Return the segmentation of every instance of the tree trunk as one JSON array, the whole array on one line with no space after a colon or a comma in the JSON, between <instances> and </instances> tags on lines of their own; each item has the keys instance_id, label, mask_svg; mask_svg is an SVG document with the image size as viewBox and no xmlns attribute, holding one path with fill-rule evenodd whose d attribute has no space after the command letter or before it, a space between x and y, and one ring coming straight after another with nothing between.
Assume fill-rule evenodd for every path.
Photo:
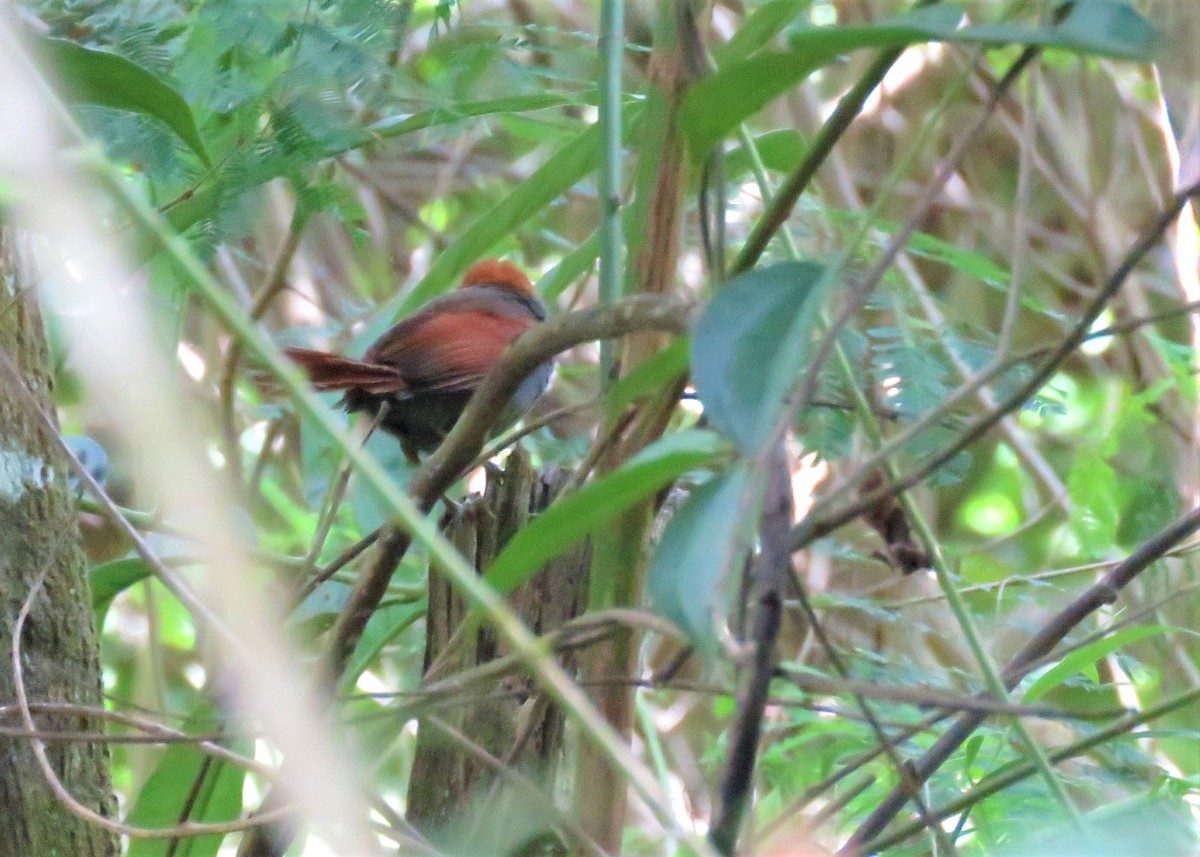
<instances>
[{"instance_id":1,"label":"tree trunk","mask_svg":"<svg viewBox=\"0 0 1200 857\"><path fill-rule=\"evenodd\" d=\"M20 643L22 674L28 701L97 706L102 705L98 643L64 457L20 392L23 384L46 413L54 414L49 396L52 380L48 350L29 275L16 251L13 231L0 229L0 348L22 377L14 378L0 359L0 652L0 705L11 706L17 701L12 666L12 631L20 610L36 587ZM78 857L110 857L120 850L116 836L71 814L50 791L27 738L0 737L0 857L59 855ZM103 742L46 741L48 760L65 787L80 803L111 817L115 804L110 778L108 748ZM102 723L80 717L33 715L38 732L100 730ZM6 727L20 727L20 717L7 708L0 721Z\"/></svg>"},{"instance_id":2,"label":"tree trunk","mask_svg":"<svg viewBox=\"0 0 1200 857\"><path fill-rule=\"evenodd\" d=\"M539 841L554 827L553 816L529 801L529 796L506 788L494 770L437 725L444 722L497 760L537 780L553 796L557 763L563 750L564 716L522 677L510 676L465 693L462 700L434 712L438 720L421 719L408 794L408 820L440 844L468 844L484 834L497 854ZM503 470L489 466L486 494L466 498L445 524L446 535L481 572L533 514L544 509L565 481L565 474L541 478L532 468L527 453L516 447ZM425 661L426 681L446 678L506 655L489 629L479 629L466 644L447 650L467 611L462 599L439 574L430 572ZM590 551L585 543L559 557L510 597L510 604L532 632L541 635L551 632L578 614L585 590ZM495 818L506 819L498 829Z\"/></svg>"}]
</instances>

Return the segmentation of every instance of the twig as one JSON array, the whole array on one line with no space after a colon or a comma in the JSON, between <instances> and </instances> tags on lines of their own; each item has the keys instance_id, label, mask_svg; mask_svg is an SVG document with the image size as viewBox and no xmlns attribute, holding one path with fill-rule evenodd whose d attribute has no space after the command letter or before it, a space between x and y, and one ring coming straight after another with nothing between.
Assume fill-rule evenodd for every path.
<instances>
[{"instance_id":1,"label":"twig","mask_svg":"<svg viewBox=\"0 0 1200 857\"><path fill-rule=\"evenodd\" d=\"M747 271L755 265L774 235L787 221L796 203L821 166L832 152L835 145L861 111L865 102L906 48L901 47L882 51L854 85L839 101L811 144L805 157L777 192L766 212L759 218L742 248L730 271L731 275ZM914 8L930 5L930 2L917 2Z\"/></svg>"},{"instance_id":2,"label":"twig","mask_svg":"<svg viewBox=\"0 0 1200 857\"><path fill-rule=\"evenodd\" d=\"M793 510L787 455L785 445L781 442L776 445L771 464L760 532L761 550L751 571L755 607L749 670L738 694L736 719L732 727L730 745L719 789L720 803L708 839L720 853L728 856L734 853L743 818L750 799L761 731L776 659L776 645L781 621L783 592L792 567L787 538Z\"/></svg>"},{"instance_id":3,"label":"twig","mask_svg":"<svg viewBox=\"0 0 1200 857\"><path fill-rule=\"evenodd\" d=\"M85 821L121 835L130 837L164 839L241 831L277 820L291 813L293 809L287 806L252 819L220 823L186 823L168 828L141 828L110 819L78 801L62 783L47 756L44 743L40 738L30 737L30 746L47 784L58 801L70 812ZM26 692L21 655L21 639L25 622L31 610L34 598L41 589L49 568L48 564L43 567L22 604L12 628L10 664L13 674L16 703L22 723L28 733L37 734Z\"/></svg>"},{"instance_id":4,"label":"twig","mask_svg":"<svg viewBox=\"0 0 1200 857\"><path fill-rule=\"evenodd\" d=\"M331 530L339 507L344 497L352 472L352 467L350 461L342 461L337 476L330 485L327 491L323 511L314 538L304 562L305 570L313 568ZM330 567L315 574L303 583L298 589L292 601L291 609L295 609L319 586L333 576L341 567L336 561ZM390 407L388 401L383 401L371 420L364 434L360 445L364 446L378 427L384 421ZM351 548L362 544L365 538Z\"/></svg>"},{"instance_id":5,"label":"twig","mask_svg":"<svg viewBox=\"0 0 1200 857\"><path fill-rule=\"evenodd\" d=\"M583 402L558 408L544 414L535 420L523 422L520 428L504 433L483 449L473 462L463 469L468 472L482 466L505 450L513 446L522 439L564 417L569 416L597 407L601 400L596 397Z\"/></svg>"},{"instance_id":6,"label":"twig","mask_svg":"<svg viewBox=\"0 0 1200 857\"><path fill-rule=\"evenodd\" d=\"M1104 308L1142 259L1160 240L1190 198L1200 194L1200 180L1176 195L1166 210L1161 212L1126 255L1115 271L1110 275L1084 311L1079 321L1024 384L989 413L973 423L950 445L924 462L904 477L867 494L839 509L824 515L816 514L823 502L792 530L792 548L798 550L860 516L867 509L885 499L914 487L964 449L986 434L1009 413L1016 410L1041 389L1067 358L1087 337L1089 330Z\"/></svg>"},{"instance_id":7,"label":"twig","mask_svg":"<svg viewBox=\"0 0 1200 857\"><path fill-rule=\"evenodd\" d=\"M70 715L74 717L109 721L141 730L148 734L141 736L113 736L102 733L63 731L46 732L4 727L2 734L14 737L36 738L40 740L103 741L110 743L146 743L163 744L192 743L205 752L243 768L267 779L275 779L277 775L275 769L227 749L218 742L227 739L225 735L189 734L163 725L155 721L129 714L100 707L68 703L41 702L33 701L26 706L30 712ZM21 708L17 704L0 705L0 718L21 717Z\"/></svg>"},{"instance_id":8,"label":"twig","mask_svg":"<svg viewBox=\"0 0 1200 857\"><path fill-rule=\"evenodd\" d=\"M965 711L1049 719L1079 719L1088 720L1109 719L1129 714L1128 709L1119 708L1105 711L1069 711L1049 706L1033 706L1004 702L992 698L975 695L965 697L934 688L919 686L883 685L851 679L835 679L781 666L776 673L786 678L798 687L811 693L846 694L910 704L920 708L940 709L944 712Z\"/></svg>"},{"instance_id":9,"label":"twig","mask_svg":"<svg viewBox=\"0 0 1200 857\"><path fill-rule=\"evenodd\" d=\"M1200 698L1200 688L1193 688L1142 712L1135 713L1083 739L1047 753L1049 760L1056 764L1079 756L1142 725L1196 703ZM1025 762L988 778L955 800L931 810L935 817L942 820L969 809L984 799L1036 774L1036 768L1032 763ZM867 842L863 849L867 853L879 853L901 842L921 829L919 825L906 824L886 836Z\"/></svg>"},{"instance_id":10,"label":"twig","mask_svg":"<svg viewBox=\"0 0 1200 857\"><path fill-rule=\"evenodd\" d=\"M1200 529L1200 507L1137 548L1129 557L1052 618L1029 640L1002 671L1002 679L1010 691L1035 663L1063 640L1066 635L1098 608L1115 602L1120 591L1151 564L1188 536ZM987 716L977 711L961 716L912 768L913 773L923 784ZM875 838L898 813L906 795L899 789L894 789L859 827L839 853L845 857L863 854L866 843Z\"/></svg>"},{"instance_id":11,"label":"twig","mask_svg":"<svg viewBox=\"0 0 1200 857\"><path fill-rule=\"evenodd\" d=\"M598 240L599 274L599 297L601 302L610 304L619 299L623 292L622 278L625 250L621 209L623 148L622 143L622 75L624 52L624 0L601 0L598 47L600 63L598 112L601 136L601 161L598 178L599 209ZM601 342L599 368L601 389L605 389L609 383L615 360L611 343Z\"/></svg>"},{"instance_id":12,"label":"twig","mask_svg":"<svg viewBox=\"0 0 1200 857\"><path fill-rule=\"evenodd\" d=\"M242 468L239 438L234 402L237 373L243 351L243 344L239 338L233 336L223 362L218 381L219 400L226 459L233 486L240 486L242 481ZM256 296L249 311L249 319L253 322L260 320L275 299L287 287L287 274L302 239L304 219L298 211L291 222L283 245L266 281Z\"/></svg>"}]
</instances>

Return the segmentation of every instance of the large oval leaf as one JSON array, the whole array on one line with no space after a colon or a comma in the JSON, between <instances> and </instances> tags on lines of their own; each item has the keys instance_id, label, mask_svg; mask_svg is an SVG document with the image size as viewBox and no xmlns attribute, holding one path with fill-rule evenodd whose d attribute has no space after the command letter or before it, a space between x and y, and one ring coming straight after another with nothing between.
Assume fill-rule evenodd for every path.
<instances>
[{"instance_id":1,"label":"large oval leaf","mask_svg":"<svg viewBox=\"0 0 1200 857\"><path fill-rule=\"evenodd\" d=\"M41 54L53 65L68 97L82 102L138 112L158 119L168 126L208 167L211 163L189 105L175 89L147 70L116 54L89 49L70 41L55 39L41 39L39 45Z\"/></svg>"},{"instance_id":2,"label":"large oval leaf","mask_svg":"<svg viewBox=\"0 0 1200 857\"><path fill-rule=\"evenodd\" d=\"M753 455L768 441L807 354L818 317L826 269L816 262L785 262L748 272L730 281L716 295L697 322L692 339L692 362L694 383L709 423Z\"/></svg>"},{"instance_id":3,"label":"large oval leaf","mask_svg":"<svg viewBox=\"0 0 1200 857\"><path fill-rule=\"evenodd\" d=\"M715 619L724 600L724 584L729 578L729 570L747 554L757 510L745 508L752 500L749 469L739 467L696 488L670 519L651 559L647 580L653 610L678 625L702 654L711 656L717 649L717 631Z\"/></svg>"}]
</instances>

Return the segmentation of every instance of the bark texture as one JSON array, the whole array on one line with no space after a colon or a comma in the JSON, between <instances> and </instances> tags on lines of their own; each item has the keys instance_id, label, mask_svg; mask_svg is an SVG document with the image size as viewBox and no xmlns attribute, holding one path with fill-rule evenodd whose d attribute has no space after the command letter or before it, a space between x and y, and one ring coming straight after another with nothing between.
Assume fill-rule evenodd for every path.
<instances>
[{"instance_id":1,"label":"bark texture","mask_svg":"<svg viewBox=\"0 0 1200 857\"><path fill-rule=\"evenodd\" d=\"M442 841L485 835L490 840L498 835L494 819L505 815L505 834L514 834L513 847L537 838L552 826L544 807L529 808L527 797L505 789L502 776L428 718L421 720L408 797L408 820ZM441 722L458 731L496 759L542 782L552 795L556 765L563 748L564 720L562 712L548 702L524 676L513 675L463 691L462 698L434 712ZM479 570L485 569L513 535L527 522L531 514L544 509L564 480L540 476L532 469L527 454L516 448L503 470L489 467L486 493L466 499L446 524L446 535ZM450 645L467 609L447 582L431 572L425 664L427 679L445 678L507 655L490 631L482 628L463 644ZM586 544L558 558L510 598L514 609L535 634L548 634L576 615L582 604L589 561ZM445 829L447 824L466 819L465 829ZM476 828L483 817L493 819L483 831Z\"/></svg>"},{"instance_id":2,"label":"bark texture","mask_svg":"<svg viewBox=\"0 0 1200 857\"><path fill-rule=\"evenodd\" d=\"M98 645L77 524L63 456L20 394L20 384L31 390L44 412L52 413L50 360L44 332L27 271L22 268L13 233L0 228L0 347L24 377L16 379L0 365L0 653L0 705L10 706L16 702L11 635L19 610L44 574L22 632L20 661L28 701L98 705L102 704ZM59 855L77 857L111 857L119 851L117 837L70 814L49 789L27 739L0 736L0 857ZM115 807L106 744L75 741L47 741L46 748L51 765L76 800L110 817ZM77 717L34 715L38 731L102 729L101 724ZM0 716L2 726L20 727L18 715Z\"/></svg>"}]
</instances>

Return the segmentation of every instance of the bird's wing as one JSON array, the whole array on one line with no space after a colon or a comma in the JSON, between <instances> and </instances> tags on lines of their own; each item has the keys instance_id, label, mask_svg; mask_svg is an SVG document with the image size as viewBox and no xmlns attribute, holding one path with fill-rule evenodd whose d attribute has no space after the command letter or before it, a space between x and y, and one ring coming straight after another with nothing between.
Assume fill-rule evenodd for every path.
<instances>
[{"instance_id":1,"label":"bird's wing","mask_svg":"<svg viewBox=\"0 0 1200 857\"><path fill-rule=\"evenodd\" d=\"M422 312L400 324L367 350L365 361L395 367L413 393L469 390L478 385L508 345L537 321L531 314L510 314L477 309L457 309L453 311L443 309L436 312Z\"/></svg>"},{"instance_id":2,"label":"bird's wing","mask_svg":"<svg viewBox=\"0 0 1200 857\"><path fill-rule=\"evenodd\" d=\"M395 367L374 363L368 360L361 361L325 352L299 348L286 348L285 354L304 369L314 388L320 391L338 391L356 389L375 394L394 394L406 392L408 387L402 374Z\"/></svg>"}]
</instances>

